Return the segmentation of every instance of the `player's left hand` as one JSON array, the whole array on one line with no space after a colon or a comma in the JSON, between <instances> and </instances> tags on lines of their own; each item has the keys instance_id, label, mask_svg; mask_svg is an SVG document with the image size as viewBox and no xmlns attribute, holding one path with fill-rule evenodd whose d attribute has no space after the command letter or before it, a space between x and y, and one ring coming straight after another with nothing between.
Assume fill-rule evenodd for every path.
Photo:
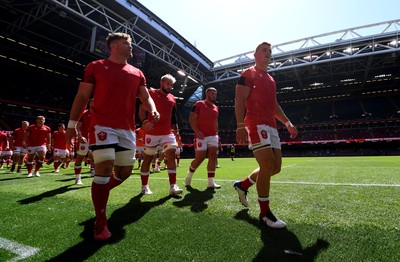
<instances>
[{"instance_id":1,"label":"player's left hand","mask_svg":"<svg viewBox=\"0 0 400 262\"><path fill-rule=\"evenodd\" d=\"M290 138L292 139L296 138L298 134L298 130L297 129L294 125L290 123L287 127L287 131L288 130L290 134Z\"/></svg>"}]
</instances>

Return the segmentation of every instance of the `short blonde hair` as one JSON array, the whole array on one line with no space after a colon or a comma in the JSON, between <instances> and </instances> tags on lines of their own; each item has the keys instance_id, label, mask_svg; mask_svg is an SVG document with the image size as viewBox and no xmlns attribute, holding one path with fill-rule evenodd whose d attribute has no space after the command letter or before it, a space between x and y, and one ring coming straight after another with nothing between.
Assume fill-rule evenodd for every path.
<instances>
[{"instance_id":1,"label":"short blonde hair","mask_svg":"<svg viewBox=\"0 0 400 262\"><path fill-rule=\"evenodd\" d=\"M211 91L213 91L217 92L216 88L212 87L208 87L210 88L207 88L205 92L207 93Z\"/></svg>"},{"instance_id":2,"label":"short blonde hair","mask_svg":"<svg viewBox=\"0 0 400 262\"><path fill-rule=\"evenodd\" d=\"M176 81L176 79L170 74L165 74L167 75L163 75L161 78L161 81L169 80L172 81L173 85Z\"/></svg>"}]
</instances>

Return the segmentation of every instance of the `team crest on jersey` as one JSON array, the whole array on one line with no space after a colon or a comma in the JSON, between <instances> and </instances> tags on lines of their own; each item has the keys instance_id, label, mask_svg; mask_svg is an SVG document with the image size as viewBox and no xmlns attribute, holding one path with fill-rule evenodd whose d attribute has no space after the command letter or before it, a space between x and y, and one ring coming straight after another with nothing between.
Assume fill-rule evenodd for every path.
<instances>
[{"instance_id":1,"label":"team crest on jersey","mask_svg":"<svg viewBox=\"0 0 400 262\"><path fill-rule=\"evenodd\" d=\"M197 146L200 147L202 147L202 142L198 142Z\"/></svg>"},{"instance_id":2,"label":"team crest on jersey","mask_svg":"<svg viewBox=\"0 0 400 262\"><path fill-rule=\"evenodd\" d=\"M146 138L146 144L152 143L151 142L151 138Z\"/></svg>"},{"instance_id":3,"label":"team crest on jersey","mask_svg":"<svg viewBox=\"0 0 400 262\"><path fill-rule=\"evenodd\" d=\"M86 147L85 146L81 146L80 148L81 150L85 150Z\"/></svg>"},{"instance_id":4,"label":"team crest on jersey","mask_svg":"<svg viewBox=\"0 0 400 262\"><path fill-rule=\"evenodd\" d=\"M100 141L103 141L107 139L107 133L103 131L102 131L98 133L97 136Z\"/></svg>"},{"instance_id":5,"label":"team crest on jersey","mask_svg":"<svg viewBox=\"0 0 400 262\"><path fill-rule=\"evenodd\" d=\"M267 131L263 130L261 131L261 135L263 139L267 139L268 138L268 134Z\"/></svg>"}]
</instances>

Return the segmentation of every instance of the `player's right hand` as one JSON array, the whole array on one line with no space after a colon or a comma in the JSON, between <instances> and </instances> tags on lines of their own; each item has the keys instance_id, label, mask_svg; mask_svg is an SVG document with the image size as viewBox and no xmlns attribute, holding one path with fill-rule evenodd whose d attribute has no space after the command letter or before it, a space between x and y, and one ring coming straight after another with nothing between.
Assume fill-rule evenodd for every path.
<instances>
[{"instance_id":1,"label":"player's right hand","mask_svg":"<svg viewBox=\"0 0 400 262\"><path fill-rule=\"evenodd\" d=\"M150 112L151 118L152 120L150 121L154 123L155 122L159 121L160 119L160 115L158 111L152 111Z\"/></svg>"},{"instance_id":2,"label":"player's right hand","mask_svg":"<svg viewBox=\"0 0 400 262\"><path fill-rule=\"evenodd\" d=\"M238 144L243 145L247 145L248 143L248 133L246 129L244 128L237 128L236 131L236 139Z\"/></svg>"}]
</instances>

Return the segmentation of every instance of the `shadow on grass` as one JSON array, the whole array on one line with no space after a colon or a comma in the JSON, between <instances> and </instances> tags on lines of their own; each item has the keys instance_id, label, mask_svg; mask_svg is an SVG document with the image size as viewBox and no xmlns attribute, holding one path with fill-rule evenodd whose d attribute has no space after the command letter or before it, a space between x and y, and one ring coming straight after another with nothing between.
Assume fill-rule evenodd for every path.
<instances>
[{"instance_id":1,"label":"shadow on grass","mask_svg":"<svg viewBox=\"0 0 400 262\"><path fill-rule=\"evenodd\" d=\"M74 181L75 183L75 177L73 173L73 177L70 175L62 175L64 176L68 176L68 178L65 178L56 180L56 181L61 182L67 182ZM81 176L81 180L92 179L94 178L90 176ZM89 182L91 186L92 181L89 181Z\"/></svg>"},{"instance_id":2,"label":"shadow on grass","mask_svg":"<svg viewBox=\"0 0 400 262\"><path fill-rule=\"evenodd\" d=\"M300 242L295 234L286 228L280 229L273 229L259 222L259 220L251 217L248 213L248 209L244 209L236 214L234 218L238 220L242 220L260 229L261 233L261 239L264 245L257 255L252 261L315 261L316 258L319 252L328 248L330 244L326 241L318 238L313 245L305 248L302 247Z\"/></svg>"},{"instance_id":3,"label":"shadow on grass","mask_svg":"<svg viewBox=\"0 0 400 262\"><path fill-rule=\"evenodd\" d=\"M207 188L206 190L202 191L201 191L190 186L186 186L186 188L189 193L185 195L183 199L175 202L172 204L180 208L181 208L189 206L192 212L203 212L206 208L207 210L208 206L207 201L211 200L213 197L214 192L215 194L215 189L211 188Z\"/></svg>"},{"instance_id":4,"label":"shadow on grass","mask_svg":"<svg viewBox=\"0 0 400 262\"><path fill-rule=\"evenodd\" d=\"M17 176L19 177L14 177L8 178L0 179L0 182L4 181L8 181L20 179L25 179L28 177L24 176Z\"/></svg>"},{"instance_id":5,"label":"shadow on grass","mask_svg":"<svg viewBox=\"0 0 400 262\"><path fill-rule=\"evenodd\" d=\"M81 187L83 186L77 187L74 185L69 185L65 186L48 191L40 194L36 196L31 197L24 199L16 201L21 204L28 204L40 201L44 198L52 197L58 195L63 194L69 191L82 189L85 188L89 187L91 186Z\"/></svg>"},{"instance_id":6,"label":"shadow on grass","mask_svg":"<svg viewBox=\"0 0 400 262\"><path fill-rule=\"evenodd\" d=\"M85 221L79 224L84 226L84 230L80 235L83 239L82 241L66 250L62 253L48 261L56 262L61 261L84 261L93 255L103 246L116 243L124 239L125 235L125 231L124 226L134 223L139 220L149 211L153 208L161 205L171 198L171 196L167 196L156 201L148 202L141 202L142 194L139 194L131 199L126 205L114 211L108 220L109 228L112 233L112 237L106 241L94 241L93 231L95 220L94 218Z\"/></svg>"}]
</instances>

